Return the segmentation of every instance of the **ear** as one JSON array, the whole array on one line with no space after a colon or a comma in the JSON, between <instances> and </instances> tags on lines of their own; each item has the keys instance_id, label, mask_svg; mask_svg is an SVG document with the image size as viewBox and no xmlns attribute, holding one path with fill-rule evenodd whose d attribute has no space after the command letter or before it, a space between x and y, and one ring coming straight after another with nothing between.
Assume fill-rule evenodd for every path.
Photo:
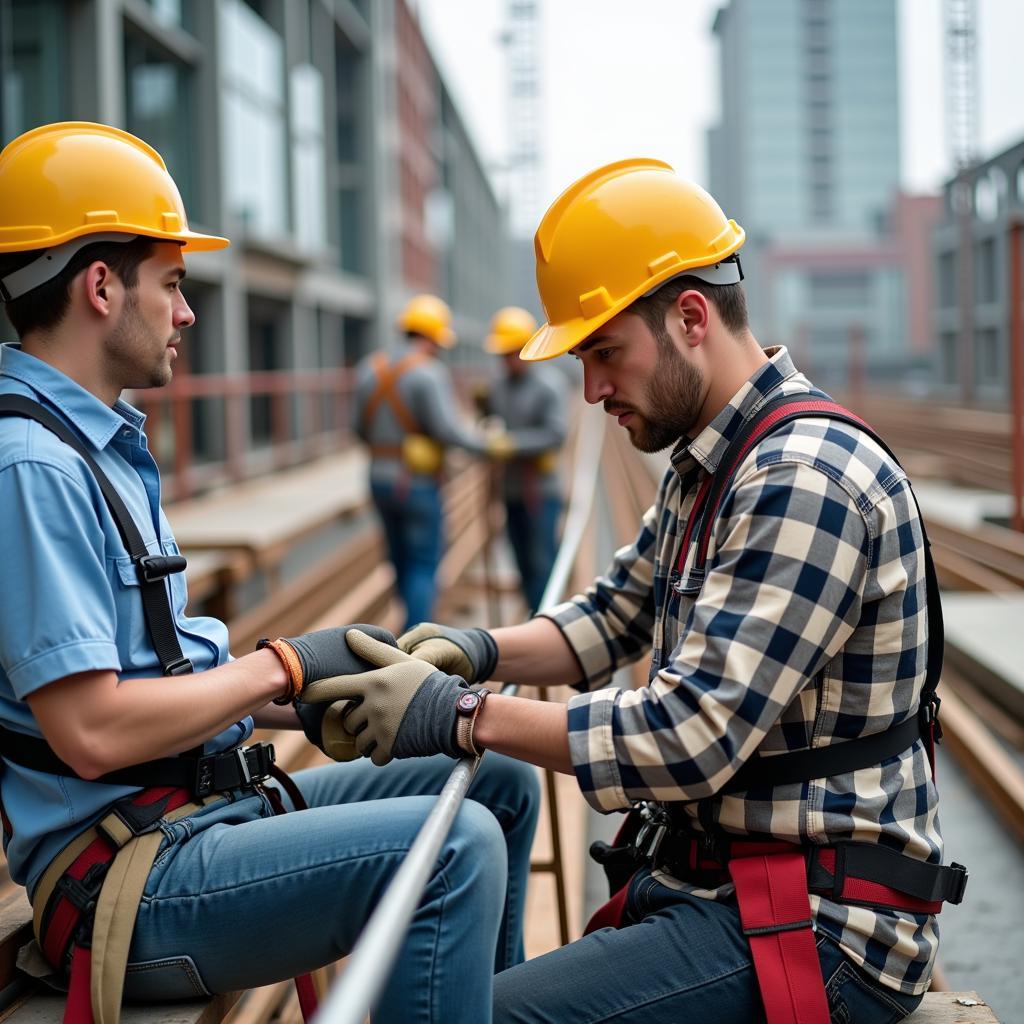
<instances>
[{"instance_id":1,"label":"ear","mask_svg":"<svg viewBox=\"0 0 1024 1024\"><path fill-rule=\"evenodd\" d=\"M97 314L104 317L109 316L122 288L120 280L107 264L101 261L96 261L88 266L82 273L83 296L88 307Z\"/></svg>"},{"instance_id":2,"label":"ear","mask_svg":"<svg viewBox=\"0 0 1024 1024\"><path fill-rule=\"evenodd\" d=\"M695 290L690 289L681 291L675 301L672 311L680 325L685 342L692 347L701 344L707 333L710 320L709 303L703 294Z\"/></svg>"}]
</instances>

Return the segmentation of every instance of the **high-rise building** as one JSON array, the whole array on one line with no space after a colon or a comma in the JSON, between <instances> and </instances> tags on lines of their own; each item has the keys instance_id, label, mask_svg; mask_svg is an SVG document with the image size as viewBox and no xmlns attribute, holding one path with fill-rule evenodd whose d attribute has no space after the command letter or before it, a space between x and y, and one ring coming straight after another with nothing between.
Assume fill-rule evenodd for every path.
<instances>
[{"instance_id":1,"label":"high-rise building","mask_svg":"<svg viewBox=\"0 0 1024 1024\"><path fill-rule=\"evenodd\" d=\"M906 270L907 260L926 262L925 248L917 257L909 250L923 245L920 217L926 226L936 214L936 203L909 204L897 199L900 173L898 52L896 0L731 0L716 13L712 28L720 48L721 121L708 132L709 186L728 214L744 226L749 240L742 253L754 329L765 343L788 343L823 381L846 384L861 360L869 371L899 373L930 343L930 327L921 317L930 304L914 290L927 285Z\"/></svg>"}]
</instances>

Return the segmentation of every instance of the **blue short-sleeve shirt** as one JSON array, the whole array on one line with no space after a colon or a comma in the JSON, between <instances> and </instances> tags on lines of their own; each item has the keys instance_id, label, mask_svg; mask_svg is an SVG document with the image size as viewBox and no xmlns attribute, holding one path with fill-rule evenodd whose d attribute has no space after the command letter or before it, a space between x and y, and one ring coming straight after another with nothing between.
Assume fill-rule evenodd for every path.
<instances>
[{"instance_id":1,"label":"blue short-sleeve shirt","mask_svg":"<svg viewBox=\"0 0 1024 1024\"><path fill-rule=\"evenodd\" d=\"M0 660L0 720L6 727L38 737L42 734L24 698L42 687L84 670L115 670L121 679L161 677L161 665L148 635L135 569L91 470L79 455L38 422L5 415L0 418ZM122 497L151 554L180 553L160 505L160 477L143 431L145 416L121 400L111 408L55 368L12 345L0 345L0 394L22 395L38 401L74 428ZM31 891L51 859L80 831L99 818L108 806L135 789L34 772L4 759L0 762L0 789L5 815L4 840L11 876ZM229 660L227 629L218 619L185 616L187 595L184 573L167 578L181 649L199 673ZM207 753L237 745L252 733L252 719L247 717L205 743Z\"/></svg>"}]
</instances>

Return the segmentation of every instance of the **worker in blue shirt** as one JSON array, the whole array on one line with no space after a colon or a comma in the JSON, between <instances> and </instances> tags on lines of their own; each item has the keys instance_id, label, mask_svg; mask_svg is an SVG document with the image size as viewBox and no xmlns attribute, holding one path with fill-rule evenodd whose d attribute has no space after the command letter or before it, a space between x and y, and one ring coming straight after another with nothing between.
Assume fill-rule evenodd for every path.
<instances>
[{"instance_id":1,"label":"worker in blue shirt","mask_svg":"<svg viewBox=\"0 0 1024 1024\"><path fill-rule=\"evenodd\" d=\"M293 706L303 687L353 667L338 629L274 640L232 661L223 622L186 615L185 567L160 504L160 475L147 445L143 416L119 397L123 389L166 386L193 315L182 293L186 252L224 248L228 240L190 230L178 192L158 153L130 134L104 125L72 122L39 127L12 141L0 154L0 296L21 342L0 348L0 557L6 584L0 591L0 791L8 867L34 903L38 939L57 978L92 972L91 1010L104 1020L116 1019L121 997L178 998L250 988L295 976L344 956L407 851L452 766L443 755L382 776L357 763L328 765L296 774L294 791L267 778L272 757L263 744L242 748L255 727L299 728L337 760L356 756L327 714ZM448 968L465 950L494 951L498 969L522 959L521 919L537 798L534 771L496 758L483 766L433 872L376 1021L489 1021L490 991ZM135 906L122 907L91 871L92 902L83 901L65 935L56 927L82 840L111 848L104 870L115 871L126 853L151 847ZM111 905L110 929L125 928L127 967L110 987L111 950L93 941L92 927ZM277 808L302 796L311 808L278 816ZM134 550L125 518L140 537L143 553Z\"/></svg>"}]
</instances>

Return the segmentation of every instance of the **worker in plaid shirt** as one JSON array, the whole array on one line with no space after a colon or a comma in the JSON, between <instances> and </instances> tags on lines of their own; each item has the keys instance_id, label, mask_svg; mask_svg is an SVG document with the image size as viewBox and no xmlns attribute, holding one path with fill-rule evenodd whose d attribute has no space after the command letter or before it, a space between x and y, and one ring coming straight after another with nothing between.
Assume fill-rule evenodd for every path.
<instances>
[{"instance_id":1,"label":"worker in plaid shirt","mask_svg":"<svg viewBox=\"0 0 1024 1024\"><path fill-rule=\"evenodd\" d=\"M455 756L489 749L574 775L588 803L605 814L653 800L648 819L665 827L659 847L646 846L606 928L495 977L496 1021L757 1021L785 1021L889 1021L911 1013L928 985L938 942L934 903L891 894L903 872L945 872L927 746L918 738L898 754L857 770L781 785L749 780L736 792L728 785L751 758L836 745L885 730L917 715L926 676L929 622L922 525L905 473L880 444L855 424L810 416L797 419L753 446L719 506L706 561L680 549L700 485L720 470L727 445L755 411L784 392L822 398L782 348L762 350L749 328L737 254L745 236L708 194L657 161L635 160L602 167L574 184L552 205L537 231L538 284L548 320L522 352L526 360L570 353L582 363L586 401L601 404L642 452L672 448L670 466L635 539L587 591L519 626L488 631L423 624L401 637L397 651L350 630L348 645L381 668L342 680L331 696L361 700L345 719L361 751L378 763L445 750ZM724 866L731 844L756 839L796 853L805 921L795 920L752 928ZM852 849L889 857L895 869L824 893L811 876ZM465 689L489 678L543 686L570 682L579 692L567 706ZM810 949L814 984L789 973L789 1009L778 1002L779 981L765 980L751 948L766 937L779 943L772 964L785 973ZM649 685L633 690L609 687L614 671L650 653ZM785 945L798 930L804 947Z\"/></svg>"}]
</instances>

